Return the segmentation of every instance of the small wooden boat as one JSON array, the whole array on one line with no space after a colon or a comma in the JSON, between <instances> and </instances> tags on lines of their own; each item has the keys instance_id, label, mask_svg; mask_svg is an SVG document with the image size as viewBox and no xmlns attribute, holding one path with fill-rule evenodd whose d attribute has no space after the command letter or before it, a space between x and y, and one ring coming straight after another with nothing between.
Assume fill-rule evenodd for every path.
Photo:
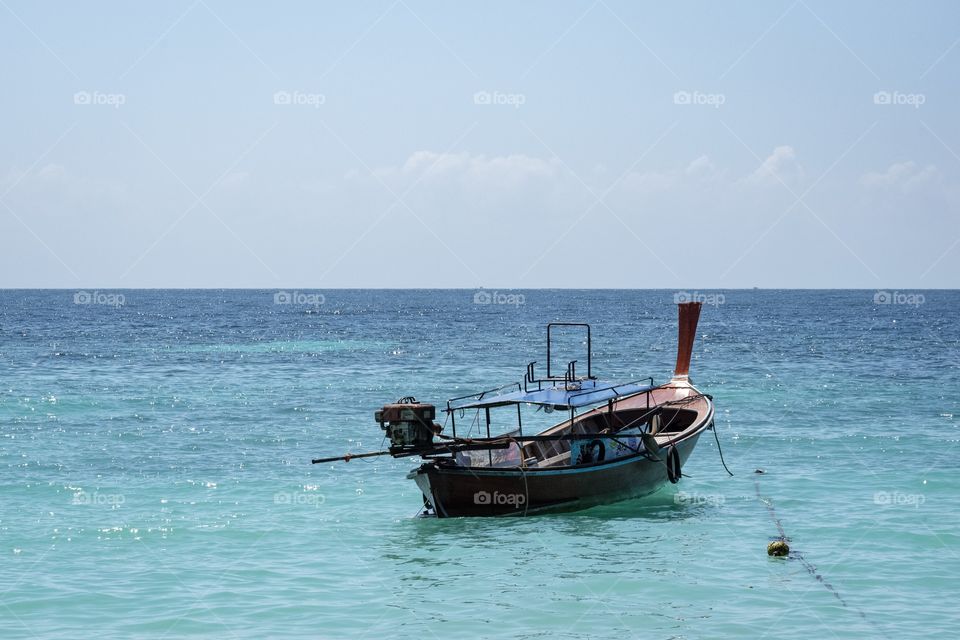
<instances>
[{"instance_id":1,"label":"small wooden boat","mask_svg":"<svg viewBox=\"0 0 960 640\"><path fill-rule=\"evenodd\" d=\"M652 377L641 381L602 382L592 373L590 326L582 323L550 323L547 328L547 376L538 379L531 362L522 382L447 400L445 411L451 430L449 437L435 421L435 407L407 397L378 411L375 417L391 440L390 450L315 460L321 462L388 454L396 457L421 456L424 463L409 473L423 494L425 513L439 517L518 515L574 510L652 494L667 483L676 483L701 434L714 424L713 398L698 391L689 380L689 367L701 303L680 303L678 353L674 375L668 383L654 386ZM577 376L576 361L571 361L562 375L551 375L551 335L557 327L576 327L586 331L586 375ZM565 412L565 420L534 435L523 434L523 408L539 410ZM457 417L464 418L469 412L475 419L470 422L486 426L484 437L457 436ZM511 430L493 436L490 415L495 409L499 415L495 424L510 424ZM510 414L509 423L501 415Z\"/></svg>"}]
</instances>

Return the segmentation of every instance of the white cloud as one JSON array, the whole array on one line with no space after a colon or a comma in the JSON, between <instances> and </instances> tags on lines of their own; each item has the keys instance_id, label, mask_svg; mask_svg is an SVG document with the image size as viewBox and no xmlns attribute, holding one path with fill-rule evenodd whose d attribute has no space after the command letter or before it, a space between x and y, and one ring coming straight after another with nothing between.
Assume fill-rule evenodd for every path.
<instances>
[{"instance_id":1,"label":"white cloud","mask_svg":"<svg viewBox=\"0 0 960 640\"><path fill-rule=\"evenodd\" d=\"M1 193L9 190L11 200L20 197L35 202L57 200L75 203L98 203L105 206L109 203L121 201L126 198L127 188L123 183L103 180L78 173L67 167L54 163L49 163L32 171L11 170L0 182Z\"/></svg>"},{"instance_id":2,"label":"white cloud","mask_svg":"<svg viewBox=\"0 0 960 640\"><path fill-rule=\"evenodd\" d=\"M692 176L700 176L713 173L716 169L707 155L702 155L687 165L686 174Z\"/></svg>"},{"instance_id":3,"label":"white cloud","mask_svg":"<svg viewBox=\"0 0 960 640\"><path fill-rule=\"evenodd\" d=\"M638 192L644 194L666 191L680 186L682 179L682 174L678 171L661 172L653 171L647 172L632 172L625 177L622 182L622 186L627 190L631 192Z\"/></svg>"},{"instance_id":4,"label":"white cloud","mask_svg":"<svg viewBox=\"0 0 960 640\"><path fill-rule=\"evenodd\" d=\"M27 185L32 182L36 184L47 184L62 178L66 175L65 169L62 165L51 163L36 170L31 173L27 171L14 168L10 169L0 182L0 188L7 190L12 189L17 185L23 184Z\"/></svg>"},{"instance_id":5,"label":"white cloud","mask_svg":"<svg viewBox=\"0 0 960 640\"><path fill-rule=\"evenodd\" d=\"M65 167L61 165L52 163L46 165L37 171L35 175L38 180L54 180L64 178L66 175Z\"/></svg>"},{"instance_id":6,"label":"white cloud","mask_svg":"<svg viewBox=\"0 0 960 640\"><path fill-rule=\"evenodd\" d=\"M699 186L707 181L717 177L716 169L707 155L702 155L692 161L683 169L673 169L662 171L631 172L623 179L623 185L626 190L646 194L668 191L679 188L687 188Z\"/></svg>"},{"instance_id":7,"label":"white cloud","mask_svg":"<svg viewBox=\"0 0 960 640\"><path fill-rule=\"evenodd\" d=\"M802 180L804 171L797 161L794 148L788 144L776 147L773 151L761 164L756 170L745 179L746 183L756 185L772 185L784 183L790 184Z\"/></svg>"},{"instance_id":8,"label":"white cloud","mask_svg":"<svg viewBox=\"0 0 960 640\"><path fill-rule=\"evenodd\" d=\"M939 182L941 174L935 165L930 164L921 169L913 160L892 164L883 172L869 172L863 175L860 181L864 187L876 189L888 189L893 188L898 189L905 193L915 191L925 186Z\"/></svg>"},{"instance_id":9,"label":"white cloud","mask_svg":"<svg viewBox=\"0 0 960 640\"><path fill-rule=\"evenodd\" d=\"M382 178L415 177L427 182L435 180L452 179L463 186L475 188L486 187L516 187L532 180L554 180L568 173L557 158L545 159L519 154L504 156L487 156L483 154L474 155L467 152L453 153L440 153L424 150L410 155L402 166L378 169L375 173Z\"/></svg>"},{"instance_id":10,"label":"white cloud","mask_svg":"<svg viewBox=\"0 0 960 640\"><path fill-rule=\"evenodd\" d=\"M597 194L604 192L609 186L614 174L605 165L599 164L584 170L578 178L558 158L544 158L520 154L492 156L467 152L442 153L422 149L412 154L400 165L377 168L374 172L377 178L398 187L404 182L419 180L421 184L483 191L486 197L497 193L510 193L531 185L537 185L539 197L569 197L572 193L579 197L593 198L582 185L581 179ZM702 186L715 186L723 177L708 156L700 155L681 168L645 171L631 171L622 178L617 188L634 195L646 195ZM349 171L343 176L346 181L364 180L363 172Z\"/></svg>"},{"instance_id":11,"label":"white cloud","mask_svg":"<svg viewBox=\"0 0 960 640\"><path fill-rule=\"evenodd\" d=\"M804 171L797 161L794 147L787 145L776 147L768 157L752 172L739 180L732 177L727 170L717 168L708 155L701 155L690 162L683 168L679 168L656 171L632 172L623 179L623 186L625 190L643 194L650 194L682 189L686 192L692 194L697 192L717 194L719 190L731 189L737 185L744 185L752 187L765 187L771 185L779 185L783 182L791 186L804 178Z\"/></svg>"},{"instance_id":12,"label":"white cloud","mask_svg":"<svg viewBox=\"0 0 960 640\"><path fill-rule=\"evenodd\" d=\"M413 152L399 165L381 167L374 171L377 178L399 189L417 179L422 185L436 188L481 191L486 198L499 194L512 196L524 188L529 195L531 186L538 198L590 197L578 178L558 158L545 158L520 154L492 156L467 152L443 153L427 150ZM742 179L736 180L726 171L717 168L708 155L700 155L683 166L654 170L628 172L617 186L617 190L633 196L658 194L682 190L691 195L705 190L715 194L717 189L731 188L738 184L761 186L780 184L780 179L790 184L803 178L803 173L792 146L784 145L775 148L757 169ZM615 174L602 165L585 168L580 176L596 194L604 192ZM343 177L348 182L366 179L363 171L349 171Z\"/></svg>"},{"instance_id":13,"label":"white cloud","mask_svg":"<svg viewBox=\"0 0 960 640\"><path fill-rule=\"evenodd\" d=\"M488 218L504 222L521 215L531 219L529 212L541 210L555 212L585 209L592 197L580 179L596 190L596 183L603 185L605 181L592 175L589 167L584 167L578 178L559 158L539 157L524 154L490 155L467 152L441 152L423 150L413 153L397 164L375 168L372 175L363 170L346 174L342 185L365 194L379 194L389 203L394 195L403 195L404 203L425 219L449 217L451 211L480 213Z\"/></svg>"}]
</instances>

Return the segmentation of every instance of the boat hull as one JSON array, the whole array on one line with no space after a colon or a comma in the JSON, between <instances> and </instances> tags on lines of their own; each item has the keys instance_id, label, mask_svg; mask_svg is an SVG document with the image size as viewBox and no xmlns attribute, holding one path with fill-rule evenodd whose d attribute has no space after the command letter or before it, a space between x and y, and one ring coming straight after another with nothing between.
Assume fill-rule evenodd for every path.
<instances>
[{"instance_id":1,"label":"boat hull","mask_svg":"<svg viewBox=\"0 0 960 640\"><path fill-rule=\"evenodd\" d=\"M408 477L414 479L438 517L517 516L551 512L572 511L652 494L670 481L664 447L655 459L639 454L593 464L539 469L461 467L429 462L412 471ZM702 432L702 428L671 444L676 448L682 467L690 456Z\"/></svg>"}]
</instances>

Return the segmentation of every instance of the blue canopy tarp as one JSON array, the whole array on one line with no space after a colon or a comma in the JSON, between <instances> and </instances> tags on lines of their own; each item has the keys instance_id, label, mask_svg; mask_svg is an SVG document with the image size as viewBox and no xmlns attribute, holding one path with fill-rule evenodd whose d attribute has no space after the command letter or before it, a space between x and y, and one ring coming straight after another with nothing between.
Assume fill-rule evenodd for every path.
<instances>
[{"instance_id":1,"label":"blue canopy tarp","mask_svg":"<svg viewBox=\"0 0 960 640\"><path fill-rule=\"evenodd\" d=\"M609 400L654 389L647 381L618 383L593 380L580 380L573 384L558 382L545 388L526 391L522 389L494 395L481 395L449 402L450 409L485 408L518 404L548 405L558 409L578 408L600 404Z\"/></svg>"}]
</instances>

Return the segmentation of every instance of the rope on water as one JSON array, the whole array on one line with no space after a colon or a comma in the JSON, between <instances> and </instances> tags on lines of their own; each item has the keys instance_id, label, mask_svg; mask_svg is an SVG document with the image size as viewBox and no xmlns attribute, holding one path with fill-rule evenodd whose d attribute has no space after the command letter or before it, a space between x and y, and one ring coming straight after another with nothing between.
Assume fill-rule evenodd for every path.
<instances>
[{"instance_id":1,"label":"rope on water","mask_svg":"<svg viewBox=\"0 0 960 640\"><path fill-rule=\"evenodd\" d=\"M710 427L714 434L717 446L720 459L723 466L726 471L730 476L735 476L729 469L725 462L722 451L715 422L713 422Z\"/></svg>"},{"instance_id":2,"label":"rope on water","mask_svg":"<svg viewBox=\"0 0 960 640\"><path fill-rule=\"evenodd\" d=\"M803 556L802 552L790 549L788 558L799 560L806 570L820 583L836 597L843 607L855 610L863 620L867 622L885 637L889 638L885 631L868 618L863 610L858 607L852 606L847 603L832 584L828 582L812 563ZM755 478L755 490L757 499L764 504L779 533L779 541L786 543L789 539L780 520L775 511L772 500L761 496L759 479Z\"/></svg>"}]
</instances>

